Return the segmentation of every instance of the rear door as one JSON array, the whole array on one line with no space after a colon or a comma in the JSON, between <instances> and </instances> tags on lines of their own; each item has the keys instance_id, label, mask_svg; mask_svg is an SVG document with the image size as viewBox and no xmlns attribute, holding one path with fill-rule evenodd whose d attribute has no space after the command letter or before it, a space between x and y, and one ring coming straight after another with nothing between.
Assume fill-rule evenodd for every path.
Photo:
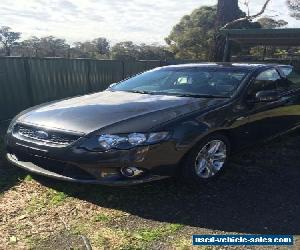
<instances>
[{"instance_id":1,"label":"rear door","mask_svg":"<svg viewBox=\"0 0 300 250\"><path fill-rule=\"evenodd\" d=\"M280 74L281 72L282 78L278 83L277 87L280 94L280 98L284 101L284 105L281 110L282 114L282 120L286 125L286 129L291 129L296 127L300 125L300 72L292 66L282 66L278 67Z\"/></svg>"}]
</instances>

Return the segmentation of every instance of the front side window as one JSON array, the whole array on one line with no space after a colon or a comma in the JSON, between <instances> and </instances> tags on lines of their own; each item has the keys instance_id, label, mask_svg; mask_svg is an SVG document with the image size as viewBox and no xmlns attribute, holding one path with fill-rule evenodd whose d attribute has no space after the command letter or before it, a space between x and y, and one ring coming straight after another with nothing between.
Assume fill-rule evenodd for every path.
<instances>
[{"instance_id":1,"label":"front side window","mask_svg":"<svg viewBox=\"0 0 300 250\"><path fill-rule=\"evenodd\" d=\"M281 78L279 74L276 69L270 69L265 71L264 71L259 74L251 85L249 89L248 90L248 96L250 99L254 99L256 95L259 91L271 90L275 90L277 89L277 85L281 80Z\"/></svg>"},{"instance_id":2,"label":"front side window","mask_svg":"<svg viewBox=\"0 0 300 250\"><path fill-rule=\"evenodd\" d=\"M233 68L196 67L190 68L166 68L158 69L146 72L121 82L112 87L111 89L117 91L137 92L154 94L181 95L210 95L224 97L230 97L235 91L246 76L249 73L247 69Z\"/></svg>"}]
</instances>

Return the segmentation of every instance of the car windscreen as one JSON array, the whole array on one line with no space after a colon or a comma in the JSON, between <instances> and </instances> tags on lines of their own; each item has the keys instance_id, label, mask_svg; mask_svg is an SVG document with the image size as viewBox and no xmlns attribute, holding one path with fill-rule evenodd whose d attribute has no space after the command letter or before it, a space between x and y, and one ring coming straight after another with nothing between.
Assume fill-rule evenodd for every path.
<instances>
[{"instance_id":1,"label":"car windscreen","mask_svg":"<svg viewBox=\"0 0 300 250\"><path fill-rule=\"evenodd\" d=\"M199 67L189 68L164 68L152 70L135 76L119 83L113 86L110 90L120 91L135 92L151 94L161 94L185 96L191 95L192 96L212 96L229 97L234 93L249 71L247 69L233 68L204 68Z\"/></svg>"}]
</instances>

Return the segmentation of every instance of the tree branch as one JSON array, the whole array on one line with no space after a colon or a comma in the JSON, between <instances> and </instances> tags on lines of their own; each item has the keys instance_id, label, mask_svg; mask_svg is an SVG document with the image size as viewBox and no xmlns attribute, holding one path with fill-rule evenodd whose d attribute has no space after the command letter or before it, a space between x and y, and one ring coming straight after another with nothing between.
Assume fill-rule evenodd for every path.
<instances>
[{"instance_id":1,"label":"tree branch","mask_svg":"<svg viewBox=\"0 0 300 250\"><path fill-rule=\"evenodd\" d=\"M267 6L271 0L266 0L266 1L262 8L260 12L259 11L256 15L252 15L251 17L251 20L257 18L258 17L264 13L267 7Z\"/></svg>"},{"instance_id":2,"label":"tree branch","mask_svg":"<svg viewBox=\"0 0 300 250\"><path fill-rule=\"evenodd\" d=\"M239 23L243 21L247 21L245 20L251 21L256 18L262 15L265 11L267 7L267 6L271 0L266 0L266 1L263 6L261 10L256 14L252 15L248 15L245 17L234 20L224 25L221 29L227 29L234 25L235 24Z\"/></svg>"}]
</instances>

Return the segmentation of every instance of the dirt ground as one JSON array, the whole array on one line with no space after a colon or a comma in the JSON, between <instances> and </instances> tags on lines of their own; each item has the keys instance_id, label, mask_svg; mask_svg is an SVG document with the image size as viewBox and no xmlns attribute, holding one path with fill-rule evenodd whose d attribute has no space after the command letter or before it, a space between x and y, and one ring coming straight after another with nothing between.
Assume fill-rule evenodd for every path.
<instances>
[{"instance_id":1,"label":"dirt ground","mask_svg":"<svg viewBox=\"0 0 300 250\"><path fill-rule=\"evenodd\" d=\"M3 137L0 137L0 235L0 249L165 249L193 249L190 238L194 234L229 234L233 233L250 234L295 234L296 241L293 249L300 249L300 130L291 134L246 150L234 156L229 165L230 170L217 182L195 190L182 185L172 179L133 187L117 188L89 185L83 185L61 182L37 176L33 176L8 164L4 158ZM193 247L197 249L241 249L240 247ZM291 249L280 247L243 247L242 249ZM2 128L2 135L6 129Z\"/></svg>"}]
</instances>

